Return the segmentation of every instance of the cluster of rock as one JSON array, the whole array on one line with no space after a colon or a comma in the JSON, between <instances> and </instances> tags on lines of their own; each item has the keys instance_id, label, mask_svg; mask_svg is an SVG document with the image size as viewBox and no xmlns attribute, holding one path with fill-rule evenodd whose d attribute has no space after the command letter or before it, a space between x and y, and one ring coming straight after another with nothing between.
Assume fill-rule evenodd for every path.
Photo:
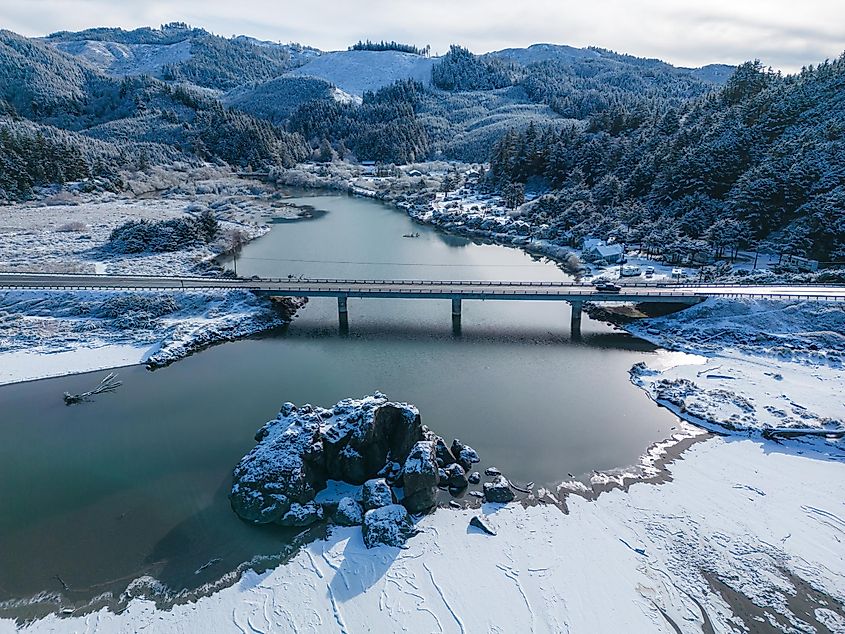
<instances>
[{"instance_id":1,"label":"cluster of rock","mask_svg":"<svg viewBox=\"0 0 845 634\"><path fill-rule=\"evenodd\" d=\"M233 510L244 520L256 524L276 524L284 526L307 526L328 516L340 526L362 525L367 546L379 544L401 545L414 531L411 514L427 513L436 508L439 488L445 488L457 496L471 483L481 480L477 472L467 475L472 465L480 461L477 452L457 439L450 445L421 423L418 410L410 404L390 402L385 395L377 392L362 399L344 399L329 409L306 405L299 407L286 402L275 419L265 424L256 434L257 445L235 466L230 499ZM318 492L325 488L329 479L363 486L359 500L349 496L325 505L314 500ZM506 501L492 489L489 500Z\"/></svg>"}]
</instances>

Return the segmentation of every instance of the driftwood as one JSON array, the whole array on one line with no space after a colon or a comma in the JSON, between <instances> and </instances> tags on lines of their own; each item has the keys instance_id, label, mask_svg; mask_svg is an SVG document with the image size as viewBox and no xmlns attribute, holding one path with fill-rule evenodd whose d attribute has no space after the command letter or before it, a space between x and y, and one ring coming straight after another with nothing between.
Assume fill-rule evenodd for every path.
<instances>
[{"instance_id":1,"label":"driftwood","mask_svg":"<svg viewBox=\"0 0 845 634\"><path fill-rule=\"evenodd\" d=\"M524 488L514 484L515 483L508 481L511 488L519 492L527 494L531 493L531 489L534 485L534 482L529 482Z\"/></svg>"},{"instance_id":2,"label":"driftwood","mask_svg":"<svg viewBox=\"0 0 845 634\"><path fill-rule=\"evenodd\" d=\"M112 392L122 385L121 381L117 380L117 375L114 373L109 373L96 388L90 391L75 395L65 392L63 396L66 405L70 405L82 402L87 400L92 396L108 392Z\"/></svg>"},{"instance_id":3,"label":"driftwood","mask_svg":"<svg viewBox=\"0 0 845 634\"><path fill-rule=\"evenodd\" d=\"M792 438L802 436L813 436L842 438L845 434L845 429L830 429L808 428L775 428L762 430L762 436L769 439L786 438Z\"/></svg>"}]
</instances>

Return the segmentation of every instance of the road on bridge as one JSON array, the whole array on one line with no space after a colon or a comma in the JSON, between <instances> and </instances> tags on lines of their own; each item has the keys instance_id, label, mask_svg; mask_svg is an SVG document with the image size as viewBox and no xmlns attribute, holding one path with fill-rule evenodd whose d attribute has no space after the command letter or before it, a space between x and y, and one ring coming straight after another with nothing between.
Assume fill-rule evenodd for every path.
<instances>
[{"instance_id":1,"label":"road on bridge","mask_svg":"<svg viewBox=\"0 0 845 634\"><path fill-rule=\"evenodd\" d=\"M739 285L656 283L647 284L639 283L622 285L620 293L597 290L591 285L566 282L407 280L271 279L260 278L242 279L152 276L12 273L1 273L0 289L84 290L235 289L249 290L268 295L318 297L370 297L472 299L591 301L651 301L693 303L708 297L735 297L845 301L845 285Z\"/></svg>"}]
</instances>

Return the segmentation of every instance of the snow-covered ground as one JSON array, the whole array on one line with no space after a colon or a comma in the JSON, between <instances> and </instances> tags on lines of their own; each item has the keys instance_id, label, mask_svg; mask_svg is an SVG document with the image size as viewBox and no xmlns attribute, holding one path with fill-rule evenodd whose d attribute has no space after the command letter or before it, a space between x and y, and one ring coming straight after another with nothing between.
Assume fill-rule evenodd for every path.
<instances>
[{"instance_id":1,"label":"snow-covered ground","mask_svg":"<svg viewBox=\"0 0 845 634\"><path fill-rule=\"evenodd\" d=\"M396 631L423 632L743 632L742 621L733 613L741 592L761 607L745 616L745 627L760 626L755 617L784 624L826 623L831 631L844 631L845 575L840 543L845 533L845 507L841 494L845 464L807 446L803 455L750 440L715 438L695 446L668 467L672 482L660 485L642 483L601 495L594 503L573 495L567 500L568 514L553 505L488 507L481 510L499 534L491 537L468 525L477 510L439 511L417 524L422 533L409 541L407 548L364 548L359 528L334 528L329 538L309 544L289 563L264 574L247 572L237 584L196 602L159 611L151 601L136 599L119 615L104 611L78 618L49 617L24 630L35 632L69 631L331 632ZM13 631L12 622L0 622L0 630ZM809 600L805 583L817 590Z\"/></svg>"},{"instance_id":2,"label":"snow-covered ground","mask_svg":"<svg viewBox=\"0 0 845 634\"><path fill-rule=\"evenodd\" d=\"M656 400L703 426L718 431L760 431L786 429L842 430L845 426L845 401L840 392L845 383L845 311L839 304L772 300L734 300L712 299L679 313L628 325L627 330L661 345L703 355L697 364L680 364L664 369L652 369L640 364L632 370L632 379Z\"/></svg>"},{"instance_id":3,"label":"snow-covered ground","mask_svg":"<svg viewBox=\"0 0 845 634\"><path fill-rule=\"evenodd\" d=\"M247 241L266 233L270 218L296 218L300 211L285 204L262 184L210 174L189 183L153 174L137 184L142 190L164 184L169 188L166 196L141 198L101 194L96 196L65 191L37 202L0 207L0 271L64 272L130 274L196 274L227 246L228 236L237 229ZM198 292L178 295L165 292L135 293L85 293L13 291L0 293L0 384L139 363L163 365L208 344L251 334L283 323L292 313L273 309L270 302L242 292ZM104 248L112 229L129 220L160 221L196 214L210 208L221 222L215 242L177 251L161 253L119 254Z\"/></svg>"},{"instance_id":4,"label":"snow-covered ground","mask_svg":"<svg viewBox=\"0 0 845 634\"><path fill-rule=\"evenodd\" d=\"M63 52L74 56L105 74L119 77L146 74L158 74L165 65L185 62L191 58L191 42L187 40L171 44L127 44L115 42L89 40L85 41L55 41L48 38L46 42Z\"/></svg>"},{"instance_id":5,"label":"snow-covered ground","mask_svg":"<svg viewBox=\"0 0 845 634\"><path fill-rule=\"evenodd\" d=\"M272 309L269 302L244 291L202 291L187 293L152 292L136 293L115 292L11 291L0 294L0 384L22 381L139 363L160 366L179 359L206 345L252 334L284 323L289 315Z\"/></svg>"},{"instance_id":6,"label":"snow-covered ground","mask_svg":"<svg viewBox=\"0 0 845 634\"><path fill-rule=\"evenodd\" d=\"M436 59L414 54L395 51L376 51L355 50L324 53L311 59L301 66L287 73L288 76L310 76L327 80L347 93L360 97L367 91L375 91L399 80L410 79L426 84L431 82L431 71Z\"/></svg>"}]
</instances>

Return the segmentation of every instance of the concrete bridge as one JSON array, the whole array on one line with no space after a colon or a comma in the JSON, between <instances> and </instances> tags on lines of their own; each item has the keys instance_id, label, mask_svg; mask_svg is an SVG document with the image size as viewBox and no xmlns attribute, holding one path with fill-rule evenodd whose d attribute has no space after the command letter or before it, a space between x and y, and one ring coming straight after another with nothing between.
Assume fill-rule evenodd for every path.
<instances>
[{"instance_id":1,"label":"concrete bridge","mask_svg":"<svg viewBox=\"0 0 845 634\"><path fill-rule=\"evenodd\" d=\"M234 279L183 276L101 275L8 273L0 275L0 291L14 289L82 291L115 290L137 291L146 290L178 290L231 289L248 290L263 296L324 297L337 297L339 317L342 325L348 318L348 298L451 299L452 319L460 320L463 300L555 301L568 302L572 307L571 324L573 335L580 332L582 310L585 302L654 302L695 304L709 297L796 299L845 303L845 285L741 285L658 283L627 283L617 292L600 291L591 285L559 281L464 281L442 280L364 280L283 278L279 279L260 278Z\"/></svg>"}]
</instances>

